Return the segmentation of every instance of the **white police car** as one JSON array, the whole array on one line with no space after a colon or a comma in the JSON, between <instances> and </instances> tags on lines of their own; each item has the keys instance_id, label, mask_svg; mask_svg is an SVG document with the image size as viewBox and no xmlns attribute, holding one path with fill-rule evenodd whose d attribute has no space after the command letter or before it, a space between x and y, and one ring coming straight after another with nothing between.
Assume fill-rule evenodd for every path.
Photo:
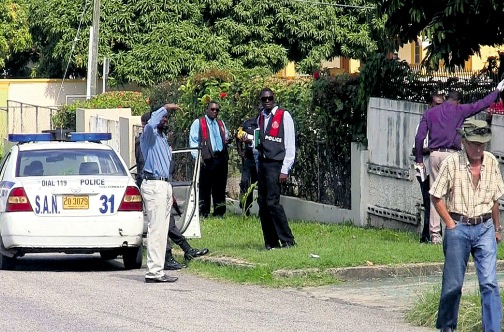
<instances>
[{"instance_id":1,"label":"white police car","mask_svg":"<svg viewBox=\"0 0 504 332\"><path fill-rule=\"evenodd\" d=\"M54 141L51 133L9 135L9 140L18 143L7 152L0 163L0 269L14 269L17 258L29 253L50 252L77 253L92 253L99 252L104 259L113 259L121 254L126 269L141 268L143 251L142 240L143 223L142 200L139 190L121 157L108 145L100 144L99 140L110 140L110 134L70 133L68 141Z\"/></svg>"}]
</instances>

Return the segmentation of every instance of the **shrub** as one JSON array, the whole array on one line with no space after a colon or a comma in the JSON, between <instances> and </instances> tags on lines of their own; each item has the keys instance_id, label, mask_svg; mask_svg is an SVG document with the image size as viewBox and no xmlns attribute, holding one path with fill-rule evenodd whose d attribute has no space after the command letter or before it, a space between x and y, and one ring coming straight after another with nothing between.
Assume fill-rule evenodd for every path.
<instances>
[{"instance_id":1,"label":"shrub","mask_svg":"<svg viewBox=\"0 0 504 332\"><path fill-rule=\"evenodd\" d=\"M85 101L79 101L68 105L64 105L60 111L53 117L54 126L62 128L75 129L75 112L77 108L99 109L116 108L131 108L133 115L140 115L150 110L149 106L145 98L141 92L131 91L110 91L97 96Z\"/></svg>"}]
</instances>

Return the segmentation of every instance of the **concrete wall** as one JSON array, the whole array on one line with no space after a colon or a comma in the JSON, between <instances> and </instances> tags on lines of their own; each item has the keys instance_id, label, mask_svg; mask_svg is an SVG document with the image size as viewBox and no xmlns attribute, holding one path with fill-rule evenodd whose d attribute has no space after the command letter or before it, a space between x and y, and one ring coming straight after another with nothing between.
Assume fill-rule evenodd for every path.
<instances>
[{"instance_id":1,"label":"concrete wall","mask_svg":"<svg viewBox=\"0 0 504 332\"><path fill-rule=\"evenodd\" d=\"M367 163L368 195L369 199L366 209L370 226L387 227L411 230L416 230L420 223L421 209L421 193L412 169L411 153L417 126L426 108L426 104L377 98L371 98L368 107L367 130L369 156Z\"/></svg>"},{"instance_id":2,"label":"concrete wall","mask_svg":"<svg viewBox=\"0 0 504 332\"><path fill-rule=\"evenodd\" d=\"M138 133L141 126L140 116L132 116L130 108L121 108L117 109L76 109L76 132L106 132L111 133L112 137L107 144L113 147L121 156L129 167L135 165L134 150L134 137Z\"/></svg>"},{"instance_id":3,"label":"concrete wall","mask_svg":"<svg viewBox=\"0 0 504 332\"><path fill-rule=\"evenodd\" d=\"M418 231L423 222L423 211L421 194L419 185L414 173L411 153L417 126L427 106L423 104L385 99L371 98L368 107L367 129L368 147L367 174L362 175L360 181L368 181L367 189L368 193L366 211L369 225L375 226ZM504 142L499 138L504 137L504 115L494 115L492 119L492 141L487 147L500 161L501 172L504 171ZM483 114L481 113L476 116L482 118ZM500 201L501 211L504 206ZM360 200L365 204L366 200ZM364 191L366 186L362 185Z\"/></svg>"},{"instance_id":4,"label":"concrete wall","mask_svg":"<svg viewBox=\"0 0 504 332\"><path fill-rule=\"evenodd\" d=\"M2 79L0 82L0 107L7 107L7 100L12 100L33 105L42 106L51 106L62 105L66 103L71 103L76 100L81 100L85 99L86 91L86 80L71 80L51 79ZM113 87L107 87L107 91L116 90L140 91L139 86L132 84ZM102 93L102 81L98 79L97 89L97 93Z\"/></svg>"}]
</instances>

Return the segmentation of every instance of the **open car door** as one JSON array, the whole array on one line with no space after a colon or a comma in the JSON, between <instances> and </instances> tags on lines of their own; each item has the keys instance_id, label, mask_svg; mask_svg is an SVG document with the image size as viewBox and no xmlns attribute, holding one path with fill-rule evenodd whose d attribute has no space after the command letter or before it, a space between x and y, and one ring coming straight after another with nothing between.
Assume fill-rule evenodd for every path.
<instances>
[{"instance_id":1,"label":"open car door","mask_svg":"<svg viewBox=\"0 0 504 332\"><path fill-rule=\"evenodd\" d=\"M199 211L199 179L201 160L200 150L197 148L188 148L186 149L179 149L172 151L174 166L174 170L172 174L172 182L173 192L176 202L172 208L172 214L175 218L177 228L182 232L185 237L190 238L201 238Z\"/></svg>"},{"instance_id":2,"label":"open car door","mask_svg":"<svg viewBox=\"0 0 504 332\"><path fill-rule=\"evenodd\" d=\"M172 208L172 214L175 219L177 228L188 238L201 238L199 211L199 178L201 161L201 156L199 148L174 149L172 152L174 168L172 170L172 180L171 182L176 203ZM143 233L145 238L147 232L148 221L144 210L144 228ZM129 169L134 178L137 172L136 165Z\"/></svg>"}]
</instances>

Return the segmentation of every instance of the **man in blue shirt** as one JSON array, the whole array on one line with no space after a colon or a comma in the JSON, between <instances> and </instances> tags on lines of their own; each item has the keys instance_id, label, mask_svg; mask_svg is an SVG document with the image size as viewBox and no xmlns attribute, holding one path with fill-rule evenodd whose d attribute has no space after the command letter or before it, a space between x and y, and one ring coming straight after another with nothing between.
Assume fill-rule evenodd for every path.
<instances>
[{"instance_id":1,"label":"man in blue shirt","mask_svg":"<svg viewBox=\"0 0 504 332\"><path fill-rule=\"evenodd\" d=\"M189 140L190 147L198 147L201 149L202 163L200 172L199 187L200 202L199 203L199 212L202 217L207 218L210 212L210 202L212 196L213 204L213 216L222 217L226 211L225 195L228 171L228 155L227 146L229 139L229 134L222 120L217 118L221 106L216 101L212 101L207 104L206 115L195 120L191 126Z\"/></svg>"},{"instance_id":2,"label":"man in blue shirt","mask_svg":"<svg viewBox=\"0 0 504 332\"><path fill-rule=\"evenodd\" d=\"M145 276L145 282L149 283L162 282L175 282L179 278L168 276L164 273L165 254L172 203L172 188L169 182L170 172L170 165L172 161L172 154L164 130L167 124L168 118L168 110L173 111L179 107L175 104L167 104L152 113L151 117L145 126L142 134L140 138L140 146L145 162L143 172L143 181L141 187L141 191L144 202L148 220L147 243L147 270Z\"/></svg>"}]
</instances>

